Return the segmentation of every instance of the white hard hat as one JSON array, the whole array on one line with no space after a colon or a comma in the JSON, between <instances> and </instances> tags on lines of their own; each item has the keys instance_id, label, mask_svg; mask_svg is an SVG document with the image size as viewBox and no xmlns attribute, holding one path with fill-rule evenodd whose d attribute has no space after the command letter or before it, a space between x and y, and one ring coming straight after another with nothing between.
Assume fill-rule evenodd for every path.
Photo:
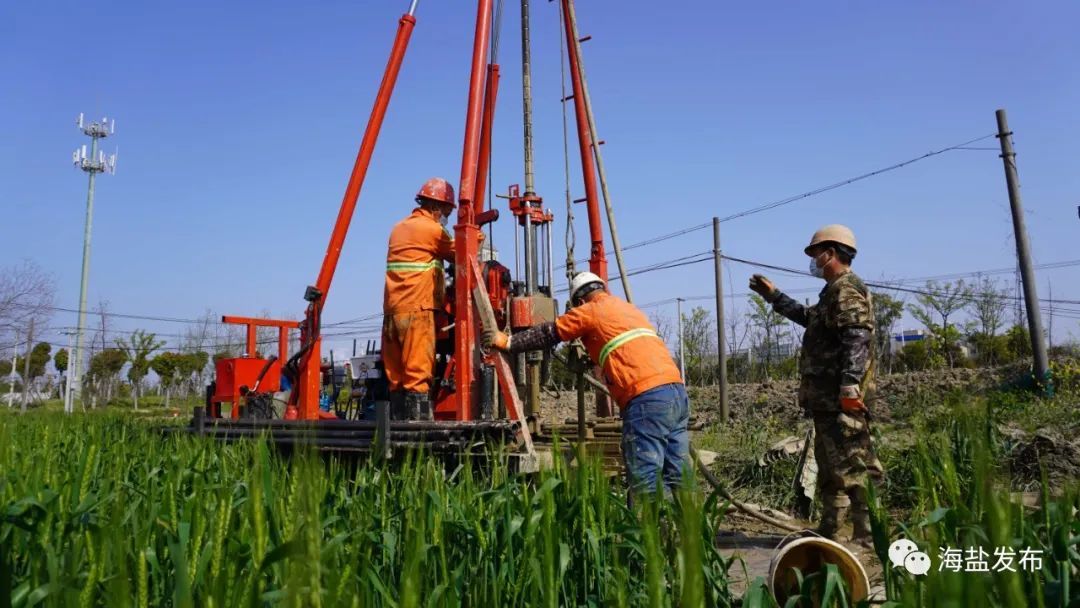
<instances>
[{"instance_id":1,"label":"white hard hat","mask_svg":"<svg viewBox=\"0 0 1080 608\"><path fill-rule=\"evenodd\" d=\"M570 282L570 297L571 301L576 300L579 294L584 295L586 293L581 293L584 288L591 285L599 284L599 288L604 288L604 281L597 275L591 272L582 272L575 275ZM593 291L591 289L587 291Z\"/></svg>"}]
</instances>

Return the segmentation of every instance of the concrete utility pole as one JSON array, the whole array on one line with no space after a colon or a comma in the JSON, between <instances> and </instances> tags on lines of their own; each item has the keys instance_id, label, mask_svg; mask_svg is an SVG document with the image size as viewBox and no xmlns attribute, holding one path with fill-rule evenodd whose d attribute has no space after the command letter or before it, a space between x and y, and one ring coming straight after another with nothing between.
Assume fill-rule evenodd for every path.
<instances>
[{"instance_id":1,"label":"concrete utility pole","mask_svg":"<svg viewBox=\"0 0 1080 608\"><path fill-rule=\"evenodd\" d=\"M686 377L684 357L683 323L682 316L682 298L676 298L677 307L678 329L678 342L679 360L680 372L684 383L686 383Z\"/></svg>"},{"instance_id":2,"label":"concrete utility pole","mask_svg":"<svg viewBox=\"0 0 1080 608\"><path fill-rule=\"evenodd\" d=\"M17 351L19 344L19 333L17 328L15 331L15 340L12 353L11 370L10 369L9 380L8 407L13 407L14 395L13 397L14 382L16 374L17 356Z\"/></svg>"},{"instance_id":3,"label":"concrete utility pole","mask_svg":"<svg viewBox=\"0 0 1080 608\"><path fill-rule=\"evenodd\" d=\"M1049 390L1049 365L1037 293L1036 279L1032 265L1029 240L1024 218L1017 170L1011 138L1013 132L1009 130L1005 109L998 109L996 115L1000 145L1011 208L1015 240L1027 312L1028 326L1033 350L1035 381Z\"/></svg>"},{"instance_id":4,"label":"concrete utility pole","mask_svg":"<svg viewBox=\"0 0 1080 608\"><path fill-rule=\"evenodd\" d=\"M72 348L71 339L75 334L72 332L64 332L68 337L67 353L68 357L68 365L65 371L64 404L64 412L68 414L73 413L73 402L71 396L71 380Z\"/></svg>"},{"instance_id":5,"label":"concrete utility pole","mask_svg":"<svg viewBox=\"0 0 1080 608\"><path fill-rule=\"evenodd\" d=\"M84 236L77 334L74 361L70 364L74 378L72 389L81 396L83 350L86 314L86 304L90 255L92 219L96 174L103 172L115 173L116 153L106 159L104 152L98 151L98 140L113 134L115 129L115 122L104 118L99 122L84 123L84 116L80 114L77 121L77 126L83 133L91 138L91 150L88 157L85 144L73 154L73 163L89 175Z\"/></svg>"},{"instance_id":6,"label":"concrete utility pole","mask_svg":"<svg viewBox=\"0 0 1080 608\"><path fill-rule=\"evenodd\" d=\"M727 361L722 279L722 257L720 241L720 221L718 217L713 217L713 234L714 246L713 250L715 278L715 290L717 329L718 360L719 368L718 373L720 414L722 423L727 423L729 419L729 409L727 379Z\"/></svg>"},{"instance_id":7,"label":"concrete utility pole","mask_svg":"<svg viewBox=\"0 0 1080 608\"><path fill-rule=\"evenodd\" d=\"M27 410L30 387L30 359L32 352L33 345L34 319L32 316L29 322L26 350L25 348L24 368L22 380L23 380L23 387L21 403L21 410L24 414Z\"/></svg>"}]
</instances>

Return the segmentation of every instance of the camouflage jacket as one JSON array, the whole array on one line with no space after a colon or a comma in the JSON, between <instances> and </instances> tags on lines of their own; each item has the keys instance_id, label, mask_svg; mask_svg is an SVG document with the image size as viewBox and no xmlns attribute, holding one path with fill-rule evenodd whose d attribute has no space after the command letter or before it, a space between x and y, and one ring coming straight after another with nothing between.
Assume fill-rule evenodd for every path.
<instances>
[{"instance_id":1,"label":"camouflage jacket","mask_svg":"<svg viewBox=\"0 0 1080 608\"><path fill-rule=\"evenodd\" d=\"M825 286L819 294L819 301L811 306L804 306L781 292L773 301L773 307L777 312L806 328L803 339L799 368L802 379L803 400L828 401L838 408L839 386L859 385L865 400L873 389L874 347L874 317L872 297L867 287L855 273L848 272ZM822 404L805 404L813 409L822 409Z\"/></svg>"}]
</instances>

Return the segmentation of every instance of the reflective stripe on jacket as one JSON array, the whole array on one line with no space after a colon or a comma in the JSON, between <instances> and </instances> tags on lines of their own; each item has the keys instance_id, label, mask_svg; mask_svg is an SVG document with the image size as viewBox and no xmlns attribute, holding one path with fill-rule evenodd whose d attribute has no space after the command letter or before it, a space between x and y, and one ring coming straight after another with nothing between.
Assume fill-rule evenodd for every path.
<instances>
[{"instance_id":1,"label":"reflective stripe on jacket","mask_svg":"<svg viewBox=\"0 0 1080 608\"><path fill-rule=\"evenodd\" d=\"M563 342L581 338L590 358L599 364L603 372L604 380L616 402L623 408L632 398L650 389L666 384L684 382L666 345L641 311L618 297L603 293L589 302L574 308L556 321L556 329Z\"/></svg>"},{"instance_id":2,"label":"reflective stripe on jacket","mask_svg":"<svg viewBox=\"0 0 1080 608\"><path fill-rule=\"evenodd\" d=\"M399 314L440 308L443 304L445 293L445 281L442 266L442 260L452 261L454 256L454 238L436 219L436 213L417 208L406 218L393 227L389 237L384 295L384 314Z\"/></svg>"}]
</instances>

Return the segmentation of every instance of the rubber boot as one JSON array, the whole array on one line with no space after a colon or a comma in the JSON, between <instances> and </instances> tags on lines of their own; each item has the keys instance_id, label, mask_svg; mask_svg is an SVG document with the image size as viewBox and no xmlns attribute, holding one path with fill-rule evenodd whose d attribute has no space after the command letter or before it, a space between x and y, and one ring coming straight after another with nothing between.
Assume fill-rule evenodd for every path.
<instances>
[{"instance_id":1,"label":"rubber boot","mask_svg":"<svg viewBox=\"0 0 1080 608\"><path fill-rule=\"evenodd\" d=\"M822 517L816 532L818 535L831 540L837 540L837 534L841 525L847 514L849 508L825 504L823 507Z\"/></svg>"},{"instance_id":2,"label":"rubber boot","mask_svg":"<svg viewBox=\"0 0 1080 608\"><path fill-rule=\"evenodd\" d=\"M408 410L406 404L406 394L401 391L394 391L389 393L390 401L390 420L408 420Z\"/></svg>"},{"instance_id":3,"label":"rubber boot","mask_svg":"<svg viewBox=\"0 0 1080 608\"><path fill-rule=\"evenodd\" d=\"M425 393L421 393L417 398L418 402L418 407L419 413L418 420L431 422L430 421L434 421L432 404L429 395Z\"/></svg>"},{"instance_id":4,"label":"rubber boot","mask_svg":"<svg viewBox=\"0 0 1080 608\"><path fill-rule=\"evenodd\" d=\"M408 420L427 421L432 420L430 399L426 393L412 392L406 393L406 408L408 411Z\"/></svg>"},{"instance_id":5,"label":"rubber boot","mask_svg":"<svg viewBox=\"0 0 1080 608\"><path fill-rule=\"evenodd\" d=\"M853 527L852 542L866 549L873 549L873 538L871 522L868 506L865 499L865 491L861 489L856 495L852 497L851 514L851 518Z\"/></svg>"}]
</instances>

